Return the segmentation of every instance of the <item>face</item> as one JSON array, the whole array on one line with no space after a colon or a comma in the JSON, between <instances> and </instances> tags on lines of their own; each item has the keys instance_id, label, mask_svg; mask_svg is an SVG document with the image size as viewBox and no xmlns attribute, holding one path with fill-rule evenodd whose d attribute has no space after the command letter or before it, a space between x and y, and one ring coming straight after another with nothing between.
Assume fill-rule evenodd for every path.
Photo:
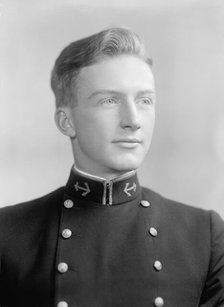
<instances>
[{"instance_id":1,"label":"face","mask_svg":"<svg viewBox=\"0 0 224 307\"><path fill-rule=\"evenodd\" d=\"M155 96L154 79L151 70L147 64L137 57L126 55L108 59L104 61L82 69L77 80L77 104L74 108L70 110L70 116L75 130L76 136L72 142L76 165L81 169L85 171L101 177L110 178L138 168L146 155L150 145L153 132L155 116Z\"/></svg>"}]
</instances>

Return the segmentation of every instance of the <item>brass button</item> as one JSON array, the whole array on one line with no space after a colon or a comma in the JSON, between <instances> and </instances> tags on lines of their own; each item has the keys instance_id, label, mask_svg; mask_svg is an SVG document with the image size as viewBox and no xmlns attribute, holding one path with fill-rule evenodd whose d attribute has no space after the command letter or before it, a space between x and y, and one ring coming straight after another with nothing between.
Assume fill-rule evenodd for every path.
<instances>
[{"instance_id":1,"label":"brass button","mask_svg":"<svg viewBox=\"0 0 224 307\"><path fill-rule=\"evenodd\" d=\"M68 271L68 267L67 263L63 262L59 263L57 267L59 272L62 273L64 273Z\"/></svg>"},{"instance_id":2,"label":"brass button","mask_svg":"<svg viewBox=\"0 0 224 307\"><path fill-rule=\"evenodd\" d=\"M58 301L57 307L68 307L68 303L64 301L60 301L59 303Z\"/></svg>"},{"instance_id":3,"label":"brass button","mask_svg":"<svg viewBox=\"0 0 224 307\"><path fill-rule=\"evenodd\" d=\"M74 205L73 201L69 199L68 199L64 201L64 207L68 209L72 208Z\"/></svg>"},{"instance_id":4,"label":"brass button","mask_svg":"<svg viewBox=\"0 0 224 307\"><path fill-rule=\"evenodd\" d=\"M140 202L141 206L145 207L149 207L150 205L149 201L145 200L143 200Z\"/></svg>"},{"instance_id":5,"label":"brass button","mask_svg":"<svg viewBox=\"0 0 224 307\"><path fill-rule=\"evenodd\" d=\"M160 261L156 260L154 263L154 267L157 271L161 271L162 269L162 263Z\"/></svg>"},{"instance_id":6,"label":"brass button","mask_svg":"<svg viewBox=\"0 0 224 307\"><path fill-rule=\"evenodd\" d=\"M70 238L72 234L72 231L69 229L64 229L62 232L62 237L66 239Z\"/></svg>"},{"instance_id":7,"label":"brass button","mask_svg":"<svg viewBox=\"0 0 224 307\"><path fill-rule=\"evenodd\" d=\"M150 226L149 232L151 236L156 237L158 234L157 230L155 229L157 228L151 227Z\"/></svg>"},{"instance_id":8,"label":"brass button","mask_svg":"<svg viewBox=\"0 0 224 307\"><path fill-rule=\"evenodd\" d=\"M162 297L156 297L154 301L154 305L157 307L163 307L164 305L164 301Z\"/></svg>"}]
</instances>

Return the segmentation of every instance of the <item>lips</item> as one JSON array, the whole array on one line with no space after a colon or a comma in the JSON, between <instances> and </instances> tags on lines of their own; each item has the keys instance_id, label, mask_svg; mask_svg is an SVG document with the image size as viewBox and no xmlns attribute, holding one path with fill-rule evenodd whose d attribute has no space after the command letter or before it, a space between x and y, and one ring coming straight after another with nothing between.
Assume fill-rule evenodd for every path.
<instances>
[{"instance_id":1,"label":"lips","mask_svg":"<svg viewBox=\"0 0 224 307\"><path fill-rule=\"evenodd\" d=\"M122 138L124 139L119 139L112 142L114 143L142 143L142 141L140 139L136 138Z\"/></svg>"}]
</instances>

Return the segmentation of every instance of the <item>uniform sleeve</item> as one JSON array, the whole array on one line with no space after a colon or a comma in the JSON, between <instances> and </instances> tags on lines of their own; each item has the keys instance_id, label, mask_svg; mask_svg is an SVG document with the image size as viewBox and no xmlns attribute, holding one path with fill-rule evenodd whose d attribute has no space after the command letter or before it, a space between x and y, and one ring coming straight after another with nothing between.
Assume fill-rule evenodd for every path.
<instances>
[{"instance_id":1,"label":"uniform sleeve","mask_svg":"<svg viewBox=\"0 0 224 307\"><path fill-rule=\"evenodd\" d=\"M2 273L2 247L3 249L2 244L3 246L2 241L1 235L2 233L2 228L0 227L0 232L1 230L0 237L0 307L2 306L1 303L2 303L3 289L3 282L2 278L3 280ZM0 211L0 225L1 227L2 222L1 224L2 221L1 216L1 209Z\"/></svg>"},{"instance_id":2,"label":"uniform sleeve","mask_svg":"<svg viewBox=\"0 0 224 307\"><path fill-rule=\"evenodd\" d=\"M2 281L1 266L1 249L0 251L0 307L1 307L1 301L2 299L1 300L2 296Z\"/></svg>"},{"instance_id":3,"label":"uniform sleeve","mask_svg":"<svg viewBox=\"0 0 224 307\"><path fill-rule=\"evenodd\" d=\"M210 264L206 282L201 298L199 306L202 307L224 307L224 222L220 216L214 211L210 211L210 218L211 240L211 249Z\"/></svg>"},{"instance_id":4,"label":"uniform sleeve","mask_svg":"<svg viewBox=\"0 0 224 307\"><path fill-rule=\"evenodd\" d=\"M3 283L2 270L2 246L1 237L0 239L0 307L3 307L2 303L4 291L3 287Z\"/></svg>"},{"instance_id":5,"label":"uniform sleeve","mask_svg":"<svg viewBox=\"0 0 224 307\"><path fill-rule=\"evenodd\" d=\"M4 303L6 291L5 286L4 274L3 265L3 259L5 244L5 240L7 240L7 231L5 231L7 228L7 223L8 221L4 214L5 212L5 208L1 208L0 211L0 307L6 307L5 303Z\"/></svg>"}]
</instances>

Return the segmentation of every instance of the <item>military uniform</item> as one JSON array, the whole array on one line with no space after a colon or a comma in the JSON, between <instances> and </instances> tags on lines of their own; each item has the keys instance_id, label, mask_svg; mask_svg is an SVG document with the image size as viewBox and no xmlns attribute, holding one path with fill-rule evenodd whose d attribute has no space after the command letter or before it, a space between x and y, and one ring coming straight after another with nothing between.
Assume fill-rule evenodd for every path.
<instances>
[{"instance_id":1,"label":"military uniform","mask_svg":"<svg viewBox=\"0 0 224 307\"><path fill-rule=\"evenodd\" d=\"M207 307L224 306L224 223L216 212L194 208L164 198L151 190L140 187L136 173L133 172L108 182L102 179L86 176L72 170L67 185L41 198L14 206L2 208L0 212L0 248L1 264L0 287L0 306L69 307L163 307Z\"/></svg>"}]
</instances>

